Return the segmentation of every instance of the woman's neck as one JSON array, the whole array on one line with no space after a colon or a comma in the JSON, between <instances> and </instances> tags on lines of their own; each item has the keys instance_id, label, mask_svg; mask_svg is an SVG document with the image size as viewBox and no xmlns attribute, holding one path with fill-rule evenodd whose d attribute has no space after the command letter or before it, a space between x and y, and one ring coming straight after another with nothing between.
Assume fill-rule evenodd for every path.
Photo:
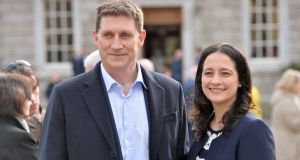
<instances>
[{"instance_id":1,"label":"woman's neck","mask_svg":"<svg viewBox=\"0 0 300 160\"><path fill-rule=\"evenodd\" d=\"M225 107L214 107L214 116L210 124L210 126L212 129L217 131L223 129L224 127L223 117L224 115L229 109L228 109Z\"/></svg>"}]
</instances>

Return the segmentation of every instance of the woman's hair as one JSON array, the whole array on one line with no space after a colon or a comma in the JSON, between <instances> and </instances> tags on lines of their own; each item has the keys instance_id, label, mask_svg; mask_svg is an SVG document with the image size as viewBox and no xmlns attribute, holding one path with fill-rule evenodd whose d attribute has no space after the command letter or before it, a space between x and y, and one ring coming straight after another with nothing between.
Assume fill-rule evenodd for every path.
<instances>
[{"instance_id":1,"label":"woman's hair","mask_svg":"<svg viewBox=\"0 0 300 160\"><path fill-rule=\"evenodd\" d=\"M6 65L2 70L3 71L9 73L16 73L21 74L29 78L33 81L34 85L33 84L33 89L34 91L37 87L38 89L39 82L32 68L32 66L28 61L24 60L17 60L13 62Z\"/></svg>"},{"instance_id":2,"label":"woman's hair","mask_svg":"<svg viewBox=\"0 0 300 160\"><path fill-rule=\"evenodd\" d=\"M250 107L252 102L251 97L251 86L252 88L251 79L251 74L247 62L245 58L240 51L231 45L226 43L220 43L210 46L203 50L198 66L195 82L194 106L191 110L190 115L190 119L192 123L193 129L195 132L194 139L199 140L203 138L209 126L214 110L211 102L204 93L201 86L202 82L202 78L203 66L205 61L208 56L216 52L227 55L232 61L235 65L235 68L237 72L240 86L237 91L237 97L230 110L223 115L222 120L224 125L223 132L225 134L230 132L235 126L240 118L247 113Z\"/></svg>"},{"instance_id":3,"label":"woman's hair","mask_svg":"<svg viewBox=\"0 0 300 160\"><path fill-rule=\"evenodd\" d=\"M281 90L285 92L292 93L295 85L300 79L300 72L296 70L292 69L287 69L283 74L277 83L276 82L275 89L277 90Z\"/></svg>"},{"instance_id":4,"label":"woman's hair","mask_svg":"<svg viewBox=\"0 0 300 160\"><path fill-rule=\"evenodd\" d=\"M0 73L0 116L5 117L11 117L22 116L26 117L26 115L24 115L24 107L26 100L30 100L33 85L31 80L27 77L20 74L12 73Z\"/></svg>"}]
</instances>

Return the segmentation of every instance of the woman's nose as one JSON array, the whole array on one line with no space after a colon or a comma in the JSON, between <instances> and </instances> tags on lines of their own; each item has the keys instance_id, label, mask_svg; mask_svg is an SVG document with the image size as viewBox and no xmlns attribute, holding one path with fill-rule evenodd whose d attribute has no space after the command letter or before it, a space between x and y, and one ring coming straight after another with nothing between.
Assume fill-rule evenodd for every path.
<instances>
[{"instance_id":1,"label":"woman's nose","mask_svg":"<svg viewBox=\"0 0 300 160\"><path fill-rule=\"evenodd\" d=\"M31 97L30 102L31 100L31 104L35 104L36 102L36 96L32 94Z\"/></svg>"},{"instance_id":2,"label":"woman's nose","mask_svg":"<svg viewBox=\"0 0 300 160\"><path fill-rule=\"evenodd\" d=\"M212 79L211 83L215 84L219 84L220 82L220 76L217 74L215 74Z\"/></svg>"}]
</instances>

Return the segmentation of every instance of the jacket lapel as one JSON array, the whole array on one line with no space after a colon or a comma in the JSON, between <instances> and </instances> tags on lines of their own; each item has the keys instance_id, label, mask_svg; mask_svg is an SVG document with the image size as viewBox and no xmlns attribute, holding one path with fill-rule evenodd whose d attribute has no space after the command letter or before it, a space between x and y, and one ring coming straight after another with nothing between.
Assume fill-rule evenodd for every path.
<instances>
[{"instance_id":1,"label":"jacket lapel","mask_svg":"<svg viewBox=\"0 0 300 160\"><path fill-rule=\"evenodd\" d=\"M107 95L106 90L103 83L102 77L101 75L99 63L98 64L94 69L94 70L89 73L88 72L89 76L88 78L84 83L87 87L82 93L82 95L92 116L103 134L107 141L107 142L114 153L116 156L119 153L119 157L123 157L121 156L119 151L118 153L117 145L118 146L117 142L118 138L116 135L114 128L114 120L112 116L112 114L109 107L110 107L110 103Z\"/></svg>"},{"instance_id":2,"label":"jacket lapel","mask_svg":"<svg viewBox=\"0 0 300 160\"><path fill-rule=\"evenodd\" d=\"M196 159L196 158L200 151L203 147L205 145L205 141L206 142L208 137L206 137L200 141L195 141L192 145L190 150L187 156L187 160L192 160Z\"/></svg>"},{"instance_id":3,"label":"jacket lapel","mask_svg":"<svg viewBox=\"0 0 300 160\"><path fill-rule=\"evenodd\" d=\"M151 159L157 159L159 148L159 146L161 139L163 123L163 116L165 105L165 92L163 88L156 83L156 81L150 74L146 72L142 68L143 77L147 87L148 92L147 90L148 103L150 115L150 125L149 123L150 131L149 135L150 137L150 148L149 150Z\"/></svg>"}]
</instances>

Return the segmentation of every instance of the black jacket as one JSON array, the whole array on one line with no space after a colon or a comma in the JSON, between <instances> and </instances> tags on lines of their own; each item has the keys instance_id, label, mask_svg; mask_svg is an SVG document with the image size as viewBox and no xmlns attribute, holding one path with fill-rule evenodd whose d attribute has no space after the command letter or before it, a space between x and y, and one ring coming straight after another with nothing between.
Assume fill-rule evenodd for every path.
<instances>
[{"instance_id":1,"label":"black jacket","mask_svg":"<svg viewBox=\"0 0 300 160\"><path fill-rule=\"evenodd\" d=\"M36 141L34 139L24 128L19 121L15 118L0 117L0 159L3 160L37 160L38 145Z\"/></svg>"},{"instance_id":2,"label":"black jacket","mask_svg":"<svg viewBox=\"0 0 300 160\"><path fill-rule=\"evenodd\" d=\"M120 146L107 93L101 73L99 63L92 71L80 75L60 83L54 87L44 121L40 143L40 149L39 156L40 160L97 160L122 159L121 147ZM150 160L174 160L182 156L187 150L187 122L185 112L185 105L180 83L160 74L146 71L142 68L142 73L147 90L144 92L149 118L149 137L150 135L149 146Z\"/></svg>"}]
</instances>

